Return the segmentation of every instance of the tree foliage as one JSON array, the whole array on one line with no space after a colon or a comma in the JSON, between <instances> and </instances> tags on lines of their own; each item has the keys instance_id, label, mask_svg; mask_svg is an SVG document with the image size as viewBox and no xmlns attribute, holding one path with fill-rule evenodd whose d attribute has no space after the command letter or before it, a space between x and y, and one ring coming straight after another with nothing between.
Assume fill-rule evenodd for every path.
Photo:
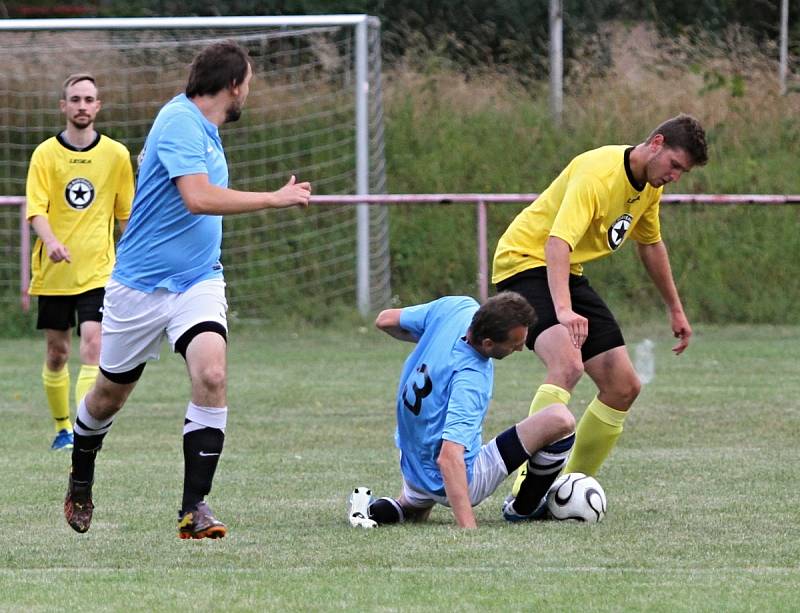
<instances>
[{"instance_id":1,"label":"tree foliage","mask_svg":"<svg viewBox=\"0 0 800 613\"><path fill-rule=\"evenodd\" d=\"M405 58L434 53L463 70L489 69L515 72L523 81L536 80L546 75L548 59L549 0L330 0L141 0L133 4L126 0L64 0L58 3L46 0L4 3L0 0L0 13L12 17L102 16L259 15L280 15L366 13L379 17L382 23L384 57L390 63ZM599 25L606 20L646 21L654 24L663 34L672 35L699 30L721 34L732 25L747 30L758 40L774 39L778 36L781 0L677 0L667 3L650 0L635 2L619 0L563 0L564 22L564 53L567 60L584 47L585 40L599 34ZM800 17L800 0L789 0L790 19ZM603 53L602 37L598 37L596 60L602 69Z\"/></svg>"}]
</instances>

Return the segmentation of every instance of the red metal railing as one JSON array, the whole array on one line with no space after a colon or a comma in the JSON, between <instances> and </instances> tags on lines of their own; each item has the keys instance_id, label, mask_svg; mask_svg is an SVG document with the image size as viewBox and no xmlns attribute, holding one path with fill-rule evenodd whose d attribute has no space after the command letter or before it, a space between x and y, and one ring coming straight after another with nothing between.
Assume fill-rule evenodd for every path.
<instances>
[{"instance_id":1,"label":"red metal railing","mask_svg":"<svg viewBox=\"0 0 800 613\"><path fill-rule=\"evenodd\" d=\"M488 279L487 204L500 203L530 203L539 195L534 193L496 194L454 193L445 194L396 194L360 196L356 195L316 195L311 197L311 205L356 205L360 204L377 205L416 204L472 204L476 205L477 231L477 284L480 300L484 301L488 296ZM800 205L800 195L719 194L670 194L662 196L662 203L669 204L756 205ZM20 283L22 308L27 311L29 307L29 297L27 292L30 275L30 230L25 216L24 197L0 196L0 206L18 206L20 210Z\"/></svg>"}]
</instances>

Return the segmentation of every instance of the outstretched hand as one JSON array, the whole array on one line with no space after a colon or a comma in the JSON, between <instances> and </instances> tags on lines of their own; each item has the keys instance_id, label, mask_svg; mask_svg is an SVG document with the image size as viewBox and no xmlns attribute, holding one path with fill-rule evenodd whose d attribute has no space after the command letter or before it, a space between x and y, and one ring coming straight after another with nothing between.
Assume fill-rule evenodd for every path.
<instances>
[{"instance_id":1,"label":"outstretched hand","mask_svg":"<svg viewBox=\"0 0 800 613\"><path fill-rule=\"evenodd\" d=\"M276 199L276 206L279 208L285 208L295 206L308 207L311 191L311 186L310 182L305 182L297 183L295 175L292 175L287 183L275 193Z\"/></svg>"}]
</instances>

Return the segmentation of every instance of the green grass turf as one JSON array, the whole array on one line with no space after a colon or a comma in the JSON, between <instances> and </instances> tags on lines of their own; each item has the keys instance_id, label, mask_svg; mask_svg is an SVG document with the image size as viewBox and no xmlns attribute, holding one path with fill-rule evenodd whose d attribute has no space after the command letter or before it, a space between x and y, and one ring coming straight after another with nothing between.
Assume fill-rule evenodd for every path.
<instances>
[{"instance_id":1,"label":"green grass turf","mask_svg":"<svg viewBox=\"0 0 800 613\"><path fill-rule=\"evenodd\" d=\"M763 611L796 610L800 580L800 518L797 508L800 418L799 329L792 327L699 327L691 347L682 357L672 357L666 323L626 331L631 345L648 333L656 342L656 379L642 390L619 445L599 476L610 500L607 520L596 526L551 522L509 526L498 511L510 483L477 508L478 532L455 530L449 509L438 507L428 525L405 525L368 531L351 529L345 519L345 500L352 486L367 485L379 496L398 493L397 455L392 442L394 388L408 345L348 323L337 330L232 328L230 356L228 440L209 502L231 531L224 541L180 541L174 532L182 478L180 431L189 388L182 360L165 350L161 362L152 363L106 440L96 471L94 524L85 536L71 532L60 512L70 455L48 451L52 430L39 377L44 342L39 338L4 340L0 361L0 396L2 400L0 611L52 611L70 608L105 611L215 610L497 611ZM535 357L526 353L498 362L494 402L484 431L487 439L526 414L530 396L544 374ZM578 415L595 392L587 379L576 388L571 405Z\"/></svg>"}]
</instances>

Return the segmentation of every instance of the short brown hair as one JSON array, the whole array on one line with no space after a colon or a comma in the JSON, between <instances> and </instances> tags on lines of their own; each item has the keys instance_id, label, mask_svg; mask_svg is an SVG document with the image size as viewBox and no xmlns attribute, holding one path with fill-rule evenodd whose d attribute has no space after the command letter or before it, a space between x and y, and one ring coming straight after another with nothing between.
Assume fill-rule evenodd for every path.
<instances>
[{"instance_id":1,"label":"short brown hair","mask_svg":"<svg viewBox=\"0 0 800 613\"><path fill-rule=\"evenodd\" d=\"M242 47L233 41L224 41L210 45L199 52L192 62L185 92L188 97L192 98L203 95L213 95L229 87L243 83L247 75L249 60L248 52Z\"/></svg>"},{"instance_id":2,"label":"short brown hair","mask_svg":"<svg viewBox=\"0 0 800 613\"><path fill-rule=\"evenodd\" d=\"M489 298L474 314L470 327L472 339L478 344L487 338L495 342L505 342L509 337L509 332L514 328L519 326L532 327L536 321L535 311L525 298L516 292L506 291Z\"/></svg>"},{"instance_id":3,"label":"short brown hair","mask_svg":"<svg viewBox=\"0 0 800 613\"><path fill-rule=\"evenodd\" d=\"M62 100L66 100L66 90L73 85L84 80L89 81L96 87L96 81L94 76L89 73L76 73L68 76L64 81L62 86L61 97Z\"/></svg>"},{"instance_id":4,"label":"short brown hair","mask_svg":"<svg viewBox=\"0 0 800 613\"><path fill-rule=\"evenodd\" d=\"M649 143L658 133L664 137L664 145L671 148L680 148L687 152L692 159L694 165L704 166L708 160L707 148L705 131L697 119L687 114L682 113L660 124L648 137L646 142Z\"/></svg>"}]
</instances>

